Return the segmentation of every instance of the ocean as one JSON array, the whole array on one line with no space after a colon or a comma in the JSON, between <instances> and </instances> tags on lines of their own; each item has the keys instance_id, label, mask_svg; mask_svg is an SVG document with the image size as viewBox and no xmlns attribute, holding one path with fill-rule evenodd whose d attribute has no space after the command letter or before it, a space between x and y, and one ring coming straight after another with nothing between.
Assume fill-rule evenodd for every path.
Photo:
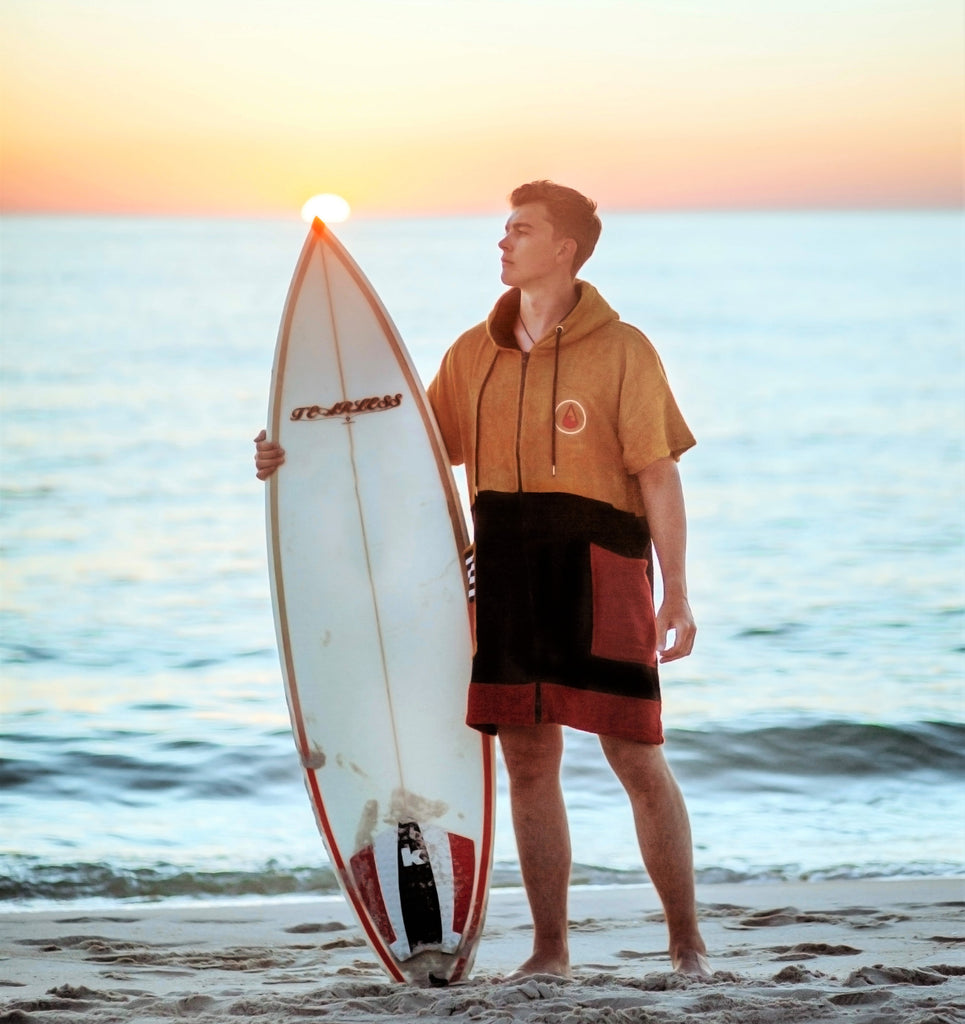
<instances>
[{"instance_id":1,"label":"ocean","mask_svg":"<svg viewBox=\"0 0 965 1024\"><path fill-rule=\"evenodd\" d=\"M698 444L680 463L689 510L691 598L700 629L694 655L662 670L668 753L690 808L699 881L965 875L965 459L965 298L962 218L958 212L612 213L584 276L655 343ZM336 890L300 778L276 655L266 566L262 486L254 479L251 439L264 423L274 341L288 284L306 229L300 221L11 217L2 222L2 404L0 758L0 906L16 908L133 900L263 899ZM349 222L336 231L378 289L427 381L453 338L485 315L500 291L497 247L503 216ZM568 731L564 770L578 885L644 881L626 801L592 736ZM500 768L495 885L520 884L503 775Z\"/></svg>"}]
</instances>

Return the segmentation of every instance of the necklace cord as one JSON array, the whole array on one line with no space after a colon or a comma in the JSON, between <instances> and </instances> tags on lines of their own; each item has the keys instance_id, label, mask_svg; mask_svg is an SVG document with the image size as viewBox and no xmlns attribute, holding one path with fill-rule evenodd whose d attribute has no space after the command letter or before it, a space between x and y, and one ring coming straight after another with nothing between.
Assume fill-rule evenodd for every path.
<instances>
[{"instance_id":1,"label":"necklace cord","mask_svg":"<svg viewBox=\"0 0 965 1024\"><path fill-rule=\"evenodd\" d=\"M535 340L527 328L524 321L522 319L521 314L518 314L517 318L520 325L525 333L531 344L531 345L535 346L536 343Z\"/></svg>"}]
</instances>

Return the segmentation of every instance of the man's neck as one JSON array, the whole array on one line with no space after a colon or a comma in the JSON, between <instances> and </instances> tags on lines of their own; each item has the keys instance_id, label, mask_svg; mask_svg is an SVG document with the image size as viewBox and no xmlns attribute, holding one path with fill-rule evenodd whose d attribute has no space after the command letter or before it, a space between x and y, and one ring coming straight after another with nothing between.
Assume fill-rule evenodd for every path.
<instances>
[{"instance_id":1,"label":"man's neck","mask_svg":"<svg viewBox=\"0 0 965 1024\"><path fill-rule=\"evenodd\" d=\"M576 304L578 297L575 281L568 279L552 284L547 283L535 288L521 290L519 323L517 323L515 335L520 348L525 352L529 352L533 345L557 326Z\"/></svg>"}]
</instances>

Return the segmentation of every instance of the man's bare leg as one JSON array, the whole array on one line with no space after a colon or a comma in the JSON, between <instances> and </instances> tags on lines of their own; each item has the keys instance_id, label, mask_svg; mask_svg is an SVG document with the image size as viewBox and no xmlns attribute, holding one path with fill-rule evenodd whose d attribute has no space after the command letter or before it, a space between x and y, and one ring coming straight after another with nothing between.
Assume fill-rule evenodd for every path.
<instances>
[{"instance_id":1,"label":"man's bare leg","mask_svg":"<svg viewBox=\"0 0 965 1024\"><path fill-rule=\"evenodd\" d=\"M601 736L604 753L627 792L632 806L637 835L645 866L663 905L669 933L669 950L674 969L680 973L702 977L711 977L705 945L700 934L696 911L691 830L683 797L660 746Z\"/></svg>"},{"instance_id":2,"label":"man's bare leg","mask_svg":"<svg viewBox=\"0 0 965 1024\"><path fill-rule=\"evenodd\" d=\"M571 852L567 819L560 777L563 743L561 726L539 725L531 727L500 726L498 734L509 778L512 815L523 880L534 923L533 954L510 978L543 973L570 977L567 899L571 865Z\"/></svg>"}]
</instances>

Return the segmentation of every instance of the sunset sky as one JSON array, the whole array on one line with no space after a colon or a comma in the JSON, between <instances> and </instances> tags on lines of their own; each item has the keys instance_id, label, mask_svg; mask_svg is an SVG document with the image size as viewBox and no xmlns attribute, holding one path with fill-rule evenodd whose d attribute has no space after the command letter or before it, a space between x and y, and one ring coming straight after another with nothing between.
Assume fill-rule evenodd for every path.
<instances>
[{"instance_id":1,"label":"sunset sky","mask_svg":"<svg viewBox=\"0 0 965 1024\"><path fill-rule=\"evenodd\" d=\"M949 206L961 203L965 25L960 0L251 0L0 0L0 125L2 129L2 208L9 212L50 211L294 215L314 192L344 195L359 216L501 210L506 194L519 182L546 176L581 188L610 209Z\"/></svg>"}]
</instances>

